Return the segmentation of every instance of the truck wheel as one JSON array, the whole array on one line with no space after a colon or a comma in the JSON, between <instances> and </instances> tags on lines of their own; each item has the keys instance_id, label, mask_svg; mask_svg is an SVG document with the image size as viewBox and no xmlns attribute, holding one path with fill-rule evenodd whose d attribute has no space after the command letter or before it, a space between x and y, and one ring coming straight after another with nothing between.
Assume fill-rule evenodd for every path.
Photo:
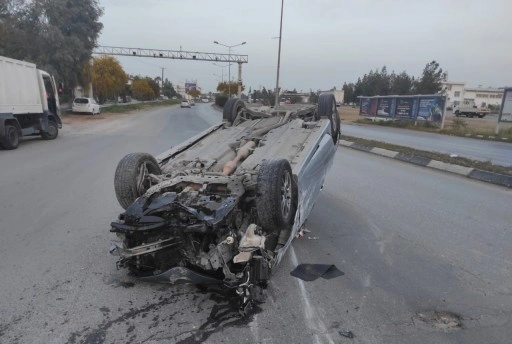
<instances>
[{"instance_id":1,"label":"truck wheel","mask_svg":"<svg viewBox=\"0 0 512 344\"><path fill-rule=\"evenodd\" d=\"M231 98L225 103L223 111L223 120L228 122L232 125L239 113L245 106L244 102L237 98Z\"/></svg>"},{"instance_id":2,"label":"truck wheel","mask_svg":"<svg viewBox=\"0 0 512 344\"><path fill-rule=\"evenodd\" d=\"M317 114L316 118L317 120L324 116L325 116L330 120L331 124L331 135L333 139L334 144L338 144L340 133L340 119L339 114L337 110L335 98L333 94L322 94L319 96L318 103Z\"/></svg>"},{"instance_id":3,"label":"truck wheel","mask_svg":"<svg viewBox=\"0 0 512 344\"><path fill-rule=\"evenodd\" d=\"M297 204L297 191L294 185L292 171L289 162L283 158L282 160L264 161L258 172L257 183L256 209L261 226L267 231L280 233L278 232L283 229L289 229L294 220Z\"/></svg>"},{"instance_id":4,"label":"truck wheel","mask_svg":"<svg viewBox=\"0 0 512 344\"><path fill-rule=\"evenodd\" d=\"M478 118L483 118L485 116L483 115L478 115Z\"/></svg>"},{"instance_id":5,"label":"truck wheel","mask_svg":"<svg viewBox=\"0 0 512 344\"><path fill-rule=\"evenodd\" d=\"M152 155L145 153L131 153L122 158L118 164L115 173L114 180L114 184L116 196L120 205L125 209L135 201L139 197L143 195L149 188L151 186L147 178L148 173L158 175L162 173L160 167L155 159Z\"/></svg>"},{"instance_id":6,"label":"truck wheel","mask_svg":"<svg viewBox=\"0 0 512 344\"><path fill-rule=\"evenodd\" d=\"M2 143L3 148L4 148L8 150L12 150L17 148L19 144L19 136L18 131L16 127L11 125L5 125L5 135L4 139Z\"/></svg>"},{"instance_id":7,"label":"truck wheel","mask_svg":"<svg viewBox=\"0 0 512 344\"><path fill-rule=\"evenodd\" d=\"M46 140L52 140L58 137L58 127L56 122L50 120L48 123L48 130L46 133L45 131L41 131L41 137Z\"/></svg>"}]
</instances>

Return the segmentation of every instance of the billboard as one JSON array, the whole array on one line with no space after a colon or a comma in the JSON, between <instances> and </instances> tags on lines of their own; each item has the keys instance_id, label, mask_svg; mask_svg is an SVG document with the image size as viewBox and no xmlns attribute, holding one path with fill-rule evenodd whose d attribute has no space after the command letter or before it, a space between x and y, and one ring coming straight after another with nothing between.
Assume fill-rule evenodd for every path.
<instances>
[{"instance_id":1,"label":"billboard","mask_svg":"<svg viewBox=\"0 0 512 344\"><path fill-rule=\"evenodd\" d=\"M445 102L445 97L441 96L434 96L430 97L423 97L419 98L417 117L418 120L423 119L429 121L437 122L441 122L443 115L444 108Z\"/></svg>"},{"instance_id":2,"label":"billboard","mask_svg":"<svg viewBox=\"0 0 512 344\"><path fill-rule=\"evenodd\" d=\"M371 98L360 98L360 113L358 113L362 116L370 116L370 106Z\"/></svg>"},{"instance_id":3,"label":"billboard","mask_svg":"<svg viewBox=\"0 0 512 344\"><path fill-rule=\"evenodd\" d=\"M512 88L506 88L504 91L500 113L498 121L501 122L512 122Z\"/></svg>"},{"instance_id":4,"label":"billboard","mask_svg":"<svg viewBox=\"0 0 512 344\"><path fill-rule=\"evenodd\" d=\"M394 118L399 119L409 119L411 120L415 118L415 115L417 110L417 106L418 102L416 98L397 98L396 101L396 107L395 114Z\"/></svg>"},{"instance_id":5,"label":"billboard","mask_svg":"<svg viewBox=\"0 0 512 344\"><path fill-rule=\"evenodd\" d=\"M406 96L388 96L360 97L360 116L387 118L398 120L421 120L435 122L441 122L444 115L444 110L446 97L438 95L425 96L421 95ZM509 96L511 100L510 105L512 111L512 95Z\"/></svg>"},{"instance_id":6,"label":"billboard","mask_svg":"<svg viewBox=\"0 0 512 344\"><path fill-rule=\"evenodd\" d=\"M186 91L195 90L196 90L196 83L194 82L187 82L186 81L185 86Z\"/></svg>"},{"instance_id":7,"label":"billboard","mask_svg":"<svg viewBox=\"0 0 512 344\"><path fill-rule=\"evenodd\" d=\"M376 98L370 97L361 97L360 100L360 113L358 113L362 116L376 116L378 100Z\"/></svg>"},{"instance_id":8,"label":"billboard","mask_svg":"<svg viewBox=\"0 0 512 344\"><path fill-rule=\"evenodd\" d=\"M378 101L377 113L375 114L379 117L385 117L392 118L395 111L396 98L379 98Z\"/></svg>"}]
</instances>

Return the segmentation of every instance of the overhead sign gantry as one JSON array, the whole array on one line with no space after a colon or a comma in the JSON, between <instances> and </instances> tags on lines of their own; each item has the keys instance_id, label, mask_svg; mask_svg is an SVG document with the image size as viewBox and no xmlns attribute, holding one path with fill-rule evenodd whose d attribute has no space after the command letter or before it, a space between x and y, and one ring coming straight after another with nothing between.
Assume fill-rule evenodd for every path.
<instances>
[{"instance_id":1,"label":"overhead sign gantry","mask_svg":"<svg viewBox=\"0 0 512 344\"><path fill-rule=\"evenodd\" d=\"M163 58L177 60L184 60L207 61L217 62L236 63L238 64L238 94L241 94L242 80L242 63L248 63L248 55L230 54L223 54L193 51L173 50L152 49L136 48L123 47L105 46L99 46L93 49L93 54L111 55L154 58Z\"/></svg>"}]
</instances>

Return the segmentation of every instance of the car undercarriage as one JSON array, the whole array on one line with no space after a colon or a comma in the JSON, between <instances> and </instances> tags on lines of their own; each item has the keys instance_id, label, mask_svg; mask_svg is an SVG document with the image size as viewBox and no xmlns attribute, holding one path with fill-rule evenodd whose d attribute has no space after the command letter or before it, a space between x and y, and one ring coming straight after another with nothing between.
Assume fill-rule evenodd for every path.
<instances>
[{"instance_id":1,"label":"car undercarriage","mask_svg":"<svg viewBox=\"0 0 512 344\"><path fill-rule=\"evenodd\" d=\"M113 242L110 252L119 257L117 268L126 268L135 276L144 280L172 283L216 284L235 290L240 297L240 305L242 312L253 301L263 301L263 295L273 269L278 263L310 212L332 161L339 136L339 117L331 94L320 98L318 106L288 106L277 110L272 108L247 109L239 99L230 99L224 109L222 123L207 130L155 158L147 153L130 153L119 162L114 181L117 198L125 210L111 225L111 230L120 240Z\"/></svg>"}]
</instances>

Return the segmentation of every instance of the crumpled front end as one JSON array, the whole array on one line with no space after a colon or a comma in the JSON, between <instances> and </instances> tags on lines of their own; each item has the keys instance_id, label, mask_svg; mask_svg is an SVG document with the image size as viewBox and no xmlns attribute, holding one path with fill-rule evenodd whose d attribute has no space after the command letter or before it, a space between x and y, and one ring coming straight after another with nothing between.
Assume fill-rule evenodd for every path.
<instances>
[{"instance_id":1,"label":"crumpled front end","mask_svg":"<svg viewBox=\"0 0 512 344\"><path fill-rule=\"evenodd\" d=\"M269 278L274 252L265 246L266 236L255 223L256 218L251 209L252 205L249 197L241 201L245 189L236 178L223 177L217 182L203 185L189 182L165 183L149 190L144 196L140 197L119 216L119 220L111 223L111 232L115 233L120 240L112 243L110 253L119 257L117 268L128 268L132 274L144 280L169 283L220 284L228 288L235 288L241 297L242 305L246 305L253 298L250 294L257 290L258 295L266 285Z\"/></svg>"}]
</instances>

